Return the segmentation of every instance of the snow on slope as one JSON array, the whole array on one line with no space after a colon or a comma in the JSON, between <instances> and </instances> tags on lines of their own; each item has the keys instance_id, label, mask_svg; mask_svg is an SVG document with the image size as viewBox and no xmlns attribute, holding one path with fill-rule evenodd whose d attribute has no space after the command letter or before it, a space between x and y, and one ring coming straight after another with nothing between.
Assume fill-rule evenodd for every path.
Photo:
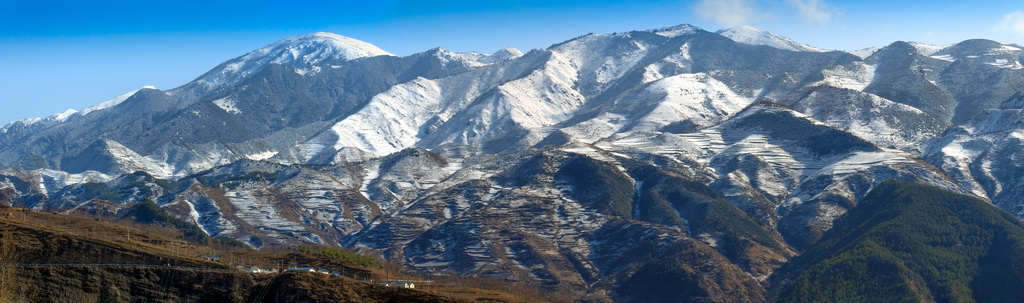
<instances>
[{"instance_id":1,"label":"snow on slope","mask_svg":"<svg viewBox=\"0 0 1024 303\"><path fill-rule=\"evenodd\" d=\"M38 186L39 193L44 194L48 194L74 184L110 182L116 178L96 171L88 171L77 174L72 174L62 171L47 169L32 170L32 171L9 169L0 170L0 174L8 176L15 176L32 184L31 186ZM0 189L9 188L14 188L14 186L7 177L3 177L4 182L0 182Z\"/></svg>"},{"instance_id":2,"label":"snow on slope","mask_svg":"<svg viewBox=\"0 0 1024 303\"><path fill-rule=\"evenodd\" d=\"M399 84L372 98L368 105L333 126L330 131L324 132L298 145L292 152L297 155L300 162L330 163L337 160L323 158L325 151L336 151L338 157L349 161L384 155L412 146L410 142L432 147L443 142L443 130L437 130L455 116L460 114L475 101L501 84L511 81L536 68L537 61L545 59L543 54L535 53L526 58L505 63L499 62L485 65L480 63L481 67L445 78L429 80L421 78ZM488 55L470 53L455 53L442 49L437 49L431 53L442 61L447 59L473 63ZM399 119L391 125L377 125L378 120L386 117L412 117L408 119ZM508 48L506 56L518 56L518 51ZM488 56L497 56L498 52Z\"/></svg>"},{"instance_id":3,"label":"snow on slope","mask_svg":"<svg viewBox=\"0 0 1024 303\"><path fill-rule=\"evenodd\" d=\"M12 122L0 128L0 133L6 133L9 129L15 125L21 125L26 126L41 122L46 122L50 121L63 122L73 117L86 115L93 112L103 110L118 105L126 100L142 89L157 89L152 86L145 86L143 87L123 94L82 110L83 111L77 111L73 109L69 109L62 112L51 115L45 118L28 118Z\"/></svg>"},{"instance_id":4,"label":"snow on slope","mask_svg":"<svg viewBox=\"0 0 1024 303\"><path fill-rule=\"evenodd\" d=\"M476 63L481 66L483 65L487 65L501 62L515 59L523 56L525 54L514 48L504 48L490 54L484 54L475 52L451 53L454 56L460 57L464 60Z\"/></svg>"},{"instance_id":5,"label":"snow on slope","mask_svg":"<svg viewBox=\"0 0 1024 303\"><path fill-rule=\"evenodd\" d=\"M869 65L862 62L854 62L846 65L841 65L828 69L822 70L824 79L810 85L828 85L833 87L849 89L859 91L863 91L874 79L877 65Z\"/></svg>"},{"instance_id":6,"label":"snow on slope","mask_svg":"<svg viewBox=\"0 0 1024 303\"><path fill-rule=\"evenodd\" d=\"M6 133L12 128L16 126L31 126L41 122L45 122L52 121L62 122L71 116L78 112L72 109L68 109L63 112L52 115L46 118L40 118L36 117L23 119L9 123L0 129L0 133Z\"/></svg>"},{"instance_id":7,"label":"snow on slope","mask_svg":"<svg viewBox=\"0 0 1024 303\"><path fill-rule=\"evenodd\" d=\"M78 113L78 111L73 109L68 109L64 111L50 116L47 119L55 121L63 122L77 113Z\"/></svg>"},{"instance_id":8,"label":"snow on slope","mask_svg":"<svg viewBox=\"0 0 1024 303\"><path fill-rule=\"evenodd\" d=\"M451 119L445 119L446 123L422 142L419 146L432 147L447 143L468 144L479 144L489 139L507 136L511 132L524 130L531 132L526 141L539 141L546 131L542 129L570 118L572 113L585 102L585 97L575 89L579 72L567 56L552 51L542 66L517 79L510 80L481 95L474 103L459 111L445 111L454 114Z\"/></svg>"},{"instance_id":9,"label":"snow on slope","mask_svg":"<svg viewBox=\"0 0 1024 303\"><path fill-rule=\"evenodd\" d=\"M655 81L645 88L634 93L624 95L617 99L615 108L592 119L563 129L563 131L587 142L594 142L611 136L617 133L644 131L655 131L674 123L687 122L699 127L705 127L720 122L727 117L738 112L753 102L754 98L736 94L725 84L704 73L680 74ZM640 111L642 116L633 116Z\"/></svg>"},{"instance_id":10,"label":"snow on slope","mask_svg":"<svg viewBox=\"0 0 1024 303\"><path fill-rule=\"evenodd\" d=\"M677 52L665 57L661 60L645 67L643 77L643 83L649 83L667 77L661 72L667 68L671 70L683 70L687 66L692 64L692 58L690 54L690 43L688 42L680 46Z\"/></svg>"},{"instance_id":11,"label":"snow on slope","mask_svg":"<svg viewBox=\"0 0 1024 303\"><path fill-rule=\"evenodd\" d=\"M79 114L83 116L93 112L102 110L110 108L115 106L123 102L135 94L139 91L145 89L158 89L153 86L144 86L142 88L128 92L106 101L100 103L82 110Z\"/></svg>"},{"instance_id":12,"label":"snow on slope","mask_svg":"<svg viewBox=\"0 0 1024 303\"><path fill-rule=\"evenodd\" d=\"M476 61L486 64L491 64L515 59L523 56L525 54L518 49L512 48L504 48L502 49L490 54L485 54L480 58Z\"/></svg>"},{"instance_id":13,"label":"snow on slope","mask_svg":"<svg viewBox=\"0 0 1024 303\"><path fill-rule=\"evenodd\" d=\"M511 112L511 118L523 126L529 128L536 128L549 126L569 118L572 111L582 104L585 99L580 93L574 90L575 83L578 75L574 67L569 63L568 59L557 53L553 53L550 61L542 68L521 79L514 80L498 87L502 94L508 98L513 108Z\"/></svg>"},{"instance_id":14,"label":"snow on slope","mask_svg":"<svg viewBox=\"0 0 1024 303\"><path fill-rule=\"evenodd\" d=\"M952 46L946 47L928 55L933 58L951 62L964 59L975 60L994 66L1006 69L1024 69L1024 65L1020 61L1023 54L1024 56L1024 49L1011 45L1006 45L993 41L987 40L976 39L965 41Z\"/></svg>"},{"instance_id":15,"label":"snow on slope","mask_svg":"<svg viewBox=\"0 0 1024 303\"><path fill-rule=\"evenodd\" d=\"M824 50L800 43L794 41L748 25L739 26L723 30L717 32L718 34L729 38L739 43L753 45L762 45L785 50L807 52L826 52Z\"/></svg>"},{"instance_id":16,"label":"snow on slope","mask_svg":"<svg viewBox=\"0 0 1024 303\"><path fill-rule=\"evenodd\" d=\"M651 130L665 126L671 123L686 120L690 121L696 125L709 126L714 123L720 122L723 118L736 113L753 102L754 98L741 96L735 93L725 84L703 73L683 74L670 77L657 81L647 88L648 93L664 95L664 99L648 114L640 120L639 124L651 127Z\"/></svg>"},{"instance_id":17,"label":"snow on slope","mask_svg":"<svg viewBox=\"0 0 1024 303\"><path fill-rule=\"evenodd\" d=\"M848 53L852 54L861 58L862 59L866 59L881 49L883 47L879 47L875 46L877 47L870 47L858 50L850 51Z\"/></svg>"},{"instance_id":18,"label":"snow on slope","mask_svg":"<svg viewBox=\"0 0 1024 303\"><path fill-rule=\"evenodd\" d=\"M977 174L989 174L993 171L991 166L994 150L998 147L1008 147L1019 146L1024 138L1024 130L1020 129L1024 122L1024 110L1019 109L1023 99L1016 99L1006 103L1012 105L999 109L986 111L973 119L966 125L949 130L942 138L936 139L927 154L929 161L946 171L960 184L980 197L995 198L999 191L999 185L996 181L992 192L986 192L984 187L978 182L985 179L997 180L997 178ZM978 170L979 163L983 169Z\"/></svg>"},{"instance_id":19,"label":"snow on slope","mask_svg":"<svg viewBox=\"0 0 1024 303\"><path fill-rule=\"evenodd\" d=\"M593 34L574 39L552 47L550 51L561 54L569 63L573 67L579 71L580 90L583 94L588 95L602 91L614 80L619 79L634 68L649 52L654 46L630 38L630 33L623 34Z\"/></svg>"},{"instance_id":20,"label":"snow on slope","mask_svg":"<svg viewBox=\"0 0 1024 303\"><path fill-rule=\"evenodd\" d=\"M317 71L313 67L319 63L328 60L352 60L369 57L393 55L371 44L358 40L331 33L319 32L282 40L222 64L199 78L196 82L205 85L208 89L237 82L270 64L292 65L302 74Z\"/></svg>"},{"instance_id":21,"label":"snow on slope","mask_svg":"<svg viewBox=\"0 0 1024 303\"><path fill-rule=\"evenodd\" d=\"M364 151L379 155L387 155L411 146L417 142L420 131L420 127L437 113L440 93L440 88L435 81L422 78L418 78L409 82L394 86L386 92L375 96L362 110L334 125L331 129L339 138L334 147L339 150L345 147L354 147Z\"/></svg>"},{"instance_id":22,"label":"snow on slope","mask_svg":"<svg viewBox=\"0 0 1024 303\"><path fill-rule=\"evenodd\" d=\"M914 107L886 99L873 94L848 89L830 88L820 88L814 90L794 105L795 109L826 123L834 128L849 132L878 146L920 152L920 142L938 135L941 130L929 128L932 123L937 123L935 118Z\"/></svg>"},{"instance_id":23,"label":"snow on slope","mask_svg":"<svg viewBox=\"0 0 1024 303\"><path fill-rule=\"evenodd\" d=\"M948 45L934 45L914 42L910 42L910 44L919 50L919 51L927 56L930 56L950 46Z\"/></svg>"},{"instance_id":24,"label":"snow on slope","mask_svg":"<svg viewBox=\"0 0 1024 303\"><path fill-rule=\"evenodd\" d=\"M139 171L147 172L158 178L169 178L174 175L171 168L166 164L161 161L142 156L129 148L114 140L105 139L106 143L106 151L117 160L119 165L123 166L123 173L129 173Z\"/></svg>"},{"instance_id":25,"label":"snow on slope","mask_svg":"<svg viewBox=\"0 0 1024 303\"><path fill-rule=\"evenodd\" d=\"M653 30L650 31L659 35L671 38L692 34L703 29L687 24L680 25Z\"/></svg>"},{"instance_id":26,"label":"snow on slope","mask_svg":"<svg viewBox=\"0 0 1024 303\"><path fill-rule=\"evenodd\" d=\"M821 127L825 127L825 124L801 113L789 110L762 106L758 108L745 111L727 122L692 133L677 135L699 148L697 162L707 164L720 171L723 167L714 167L724 162L719 160L735 158L741 155L754 155L764 159L777 169L793 171L804 179L817 175L831 175L837 178L876 166L913 163L910 153L887 149L871 151L854 151L850 153L821 157L802 149L788 147L794 143L785 138L778 138L757 130L733 129L733 121L741 121L744 117L762 113L783 112ZM606 143L608 149L613 150L624 145L629 140L613 140ZM653 152L657 152L658 146L651 146Z\"/></svg>"},{"instance_id":27,"label":"snow on slope","mask_svg":"<svg viewBox=\"0 0 1024 303\"><path fill-rule=\"evenodd\" d=\"M223 98L212 101L212 103L221 109L228 113L235 114L240 114L241 112L236 106L236 101L227 97Z\"/></svg>"},{"instance_id":28,"label":"snow on slope","mask_svg":"<svg viewBox=\"0 0 1024 303\"><path fill-rule=\"evenodd\" d=\"M454 127L448 127L451 131L434 131L458 115L473 116L464 119L489 126L491 120L505 118L506 110L490 111L472 110L464 113L467 107L484 94L497 88L515 86L515 78L532 65L527 62L511 66L494 66L436 80L421 78L399 84L373 97L369 103L357 112L332 126L330 132L324 132L312 139L299 145L296 152L300 154L300 159L309 160L326 149L341 151L357 149L357 154L367 153L372 156L384 156L413 146L429 135L437 139L422 144L432 145L456 141L461 142L457 137L467 137L453 132L465 131L466 121ZM434 53L439 59L476 61L480 59L473 54L459 54L438 48ZM507 56L517 56L518 52L514 50L505 50ZM499 113L498 117L485 117L484 113Z\"/></svg>"}]
</instances>

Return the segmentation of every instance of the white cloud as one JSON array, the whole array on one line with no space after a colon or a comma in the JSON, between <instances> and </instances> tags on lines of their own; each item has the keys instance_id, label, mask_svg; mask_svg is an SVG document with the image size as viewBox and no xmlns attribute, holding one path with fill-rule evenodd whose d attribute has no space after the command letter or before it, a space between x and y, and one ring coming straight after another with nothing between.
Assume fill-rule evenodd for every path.
<instances>
[{"instance_id":1,"label":"white cloud","mask_svg":"<svg viewBox=\"0 0 1024 303\"><path fill-rule=\"evenodd\" d=\"M997 31L1005 31L1012 32L1018 35L1024 36L1024 11L1019 10L1007 14L997 23L994 29Z\"/></svg>"},{"instance_id":2,"label":"white cloud","mask_svg":"<svg viewBox=\"0 0 1024 303\"><path fill-rule=\"evenodd\" d=\"M695 5L695 12L701 18L729 27L748 24L763 18L763 16L758 12L754 1L748 0L700 0Z\"/></svg>"},{"instance_id":3,"label":"white cloud","mask_svg":"<svg viewBox=\"0 0 1024 303\"><path fill-rule=\"evenodd\" d=\"M834 11L826 4L824 0L787 0L788 3L796 8L804 19L810 22L821 24L827 24L832 18Z\"/></svg>"}]
</instances>

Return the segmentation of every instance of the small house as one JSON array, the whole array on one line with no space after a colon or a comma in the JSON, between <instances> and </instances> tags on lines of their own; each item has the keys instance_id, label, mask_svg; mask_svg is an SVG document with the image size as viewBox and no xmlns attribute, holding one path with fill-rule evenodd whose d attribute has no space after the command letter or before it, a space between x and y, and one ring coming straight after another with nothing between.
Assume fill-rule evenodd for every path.
<instances>
[{"instance_id":1,"label":"small house","mask_svg":"<svg viewBox=\"0 0 1024 303\"><path fill-rule=\"evenodd\" d=\"M253 266L245 269L251 273L258 274L267 274L276 273L277 271L276 269L262 268L257 266Z\"/></svg>"}]
</instances>

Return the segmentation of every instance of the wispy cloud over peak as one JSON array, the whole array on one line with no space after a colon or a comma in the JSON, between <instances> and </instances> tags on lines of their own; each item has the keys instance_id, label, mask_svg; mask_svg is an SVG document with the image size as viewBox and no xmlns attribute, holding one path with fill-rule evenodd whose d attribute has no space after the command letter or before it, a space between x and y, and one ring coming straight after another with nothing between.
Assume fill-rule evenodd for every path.
<instances>
[{"instance_id":1,"label":"wispy cloud over peak","mask_svg":"<svg viewBox=\"0 0 1024 303\"><path fill-rule=\"evenodd\" d=\"M729 27L753 23L764 18L764 17L758 10L755 2L751 0L701 0L696 3L694 9L698 17Z\"/></svg>"},{"instance_id":2,"label":"wispy cloud over peak","mask_svg":"<svg viewBox=\"0 0 1024 303\"><path fill-rule=\"evenodd\" d=\"M995 31L1010 32L1020 36L1024 36L1024 11L1018 10L1007 14L1000 20L996 24L994 28Z\"/></svg>"},{"instance_id":3,"label":"wispy cloud over peak","mask_svg":"<svg viewBox=\"0 0 1024 303\"><path fill-rule=\"evenodd\" d=\"M802 18L809 22L820 24L825 24L829 23L835 14L835 10L831 8L822 0L787 0L788 3L797 9Z\"/></svg>"}]
</instances>

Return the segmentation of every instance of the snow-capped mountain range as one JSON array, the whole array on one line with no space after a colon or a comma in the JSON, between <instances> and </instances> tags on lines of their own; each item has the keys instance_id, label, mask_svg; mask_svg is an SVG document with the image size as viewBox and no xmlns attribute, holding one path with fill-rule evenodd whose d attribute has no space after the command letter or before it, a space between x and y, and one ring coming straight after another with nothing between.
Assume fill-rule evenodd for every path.
<instances>
[{"instance_id":1,"label":"snow-capped mountain range","mask_svg":"<svg viewBox=\"0 0 1024 303\"><path fill-rule=\"evenodd\" d=\"M152 199L175 216L192 221L210 235L236 238L257 248L298 243L339 245L381 255L423 272L444 271L520 281L577 295L587 300L631 300L637 289L630 278L658 260L654 251L681 258L704 290L760 302L766 293L762 282L781 264L815 241L876 184L895 178L980 196L1024 219L1024 172L1019 161L1024 135L1021 111L1024 106L1024 49L987 40L969 40L947 47L901 42L853 53L821 50L747 25L715 32L685 25L613 34L589 34L526 53L510 48L490 53L455 53L440 47L401 58L367 43L331 33L316 33L282 40L221 64L188 84L164 92L148 86L83 110L11 123L0 129L0 202L44 210L112 215L142 199Z\"/></svg>"}]
</instances>

